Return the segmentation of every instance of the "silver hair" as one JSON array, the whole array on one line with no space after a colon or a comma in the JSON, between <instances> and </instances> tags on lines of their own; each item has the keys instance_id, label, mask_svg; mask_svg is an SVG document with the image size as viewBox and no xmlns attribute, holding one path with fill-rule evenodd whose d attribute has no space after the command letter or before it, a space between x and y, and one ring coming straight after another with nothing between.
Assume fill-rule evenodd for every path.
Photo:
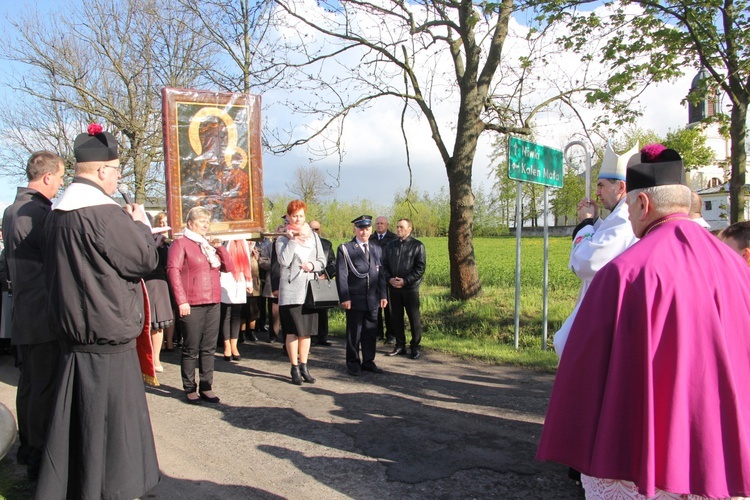
<instances>
[{"instance_id":1,"label":"silver hair","mask_svg":"<svg viewBox=\"0 0 750 500\"><path fill-rule=\"evenodd\" d=\"M186 223L190 221L194 221L200 218L206 217L211 218L211 211L204 207L200 206L192 207L188 212L186 216Z\"/></svg>"},{"instance_id":2,"label":"silver hair","mask_svg":"<svg viewBox=\"0 0 750 500\"><path fill-rule=\"evenodd\" d=\"M655 212L662 214L668 214L678 212L683 212L687 213L690 209L692 192L687 186L681 185L665 185L633 190L627 193L628 203L632 203L639 193L645 193L653 206Z\"/></svg>"}]
</instances>

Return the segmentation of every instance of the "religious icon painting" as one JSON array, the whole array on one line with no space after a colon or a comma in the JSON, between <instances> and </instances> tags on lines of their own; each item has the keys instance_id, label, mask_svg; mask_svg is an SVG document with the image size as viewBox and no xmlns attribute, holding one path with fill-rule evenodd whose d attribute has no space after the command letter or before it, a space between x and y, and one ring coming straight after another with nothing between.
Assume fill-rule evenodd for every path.
<instances>
[{"instance_id":1,"label":"religious icon painting","mask_svg":"<svg viewBox=\"0 0 750 500\"><path fill-rule=\"evenodd\" d=\"M260 126L260 96L241 94L165 88L162 93L168 223L176 233L183 232L187 211L196 206L206 207L212 214L211 235L219 235L234 239L258 237L264 226Z\"/></svg>"}]
</instances>

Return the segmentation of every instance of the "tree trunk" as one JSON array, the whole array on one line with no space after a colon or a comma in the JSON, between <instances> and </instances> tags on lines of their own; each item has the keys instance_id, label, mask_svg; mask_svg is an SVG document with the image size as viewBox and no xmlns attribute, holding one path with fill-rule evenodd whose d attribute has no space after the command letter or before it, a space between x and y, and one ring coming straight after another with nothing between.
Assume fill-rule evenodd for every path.
<instances>
[{"instance_id":1,"label":"tree trunk","mask_svg":"<svg viewBox=\"0 0 750 500\"><path fill-rule=\"evenodd\" d=\"M731 115L730 133L731 141L731 174L729 190L730 223L733 223L744 220L744 211L745 207L744 188L746 181L746 171L747 157L745 148L746 144L747 129L746 129L748 105L747 101L740 102L736 99L732 106Z\"/></svg>"},{"instance_id":2,"label":"tree trunk","mask_svg":"<svg viewBox=\"0 0 750 500\"><path fill-rule=\"evenodd\" d=\"M473 226L474 196L471 185L471 162L462 164L455 155L447 167L450 189L450 218L448 239L451 281L451 296L456 299L466 300L477 296L481 290L475 258L473 244Z\"/></svg>"},{"instance_id":3,"label":"tree trunk","mask_svg":"<svg viewBox=\"0 0 750 500\"><path fill-rule=\"evenodd\" d=\"M482 108L482 100L474 87L462 90L463 97L460 108L453 156L446 163L449 185L450 198L449 249L451 284L451 296L456 299L467 300L477 296L481 291L473 245L473 225L475 197L472 190L472 169L479 135L484 128L480 118L480 112Z\"/></svg>"}]
</instances>

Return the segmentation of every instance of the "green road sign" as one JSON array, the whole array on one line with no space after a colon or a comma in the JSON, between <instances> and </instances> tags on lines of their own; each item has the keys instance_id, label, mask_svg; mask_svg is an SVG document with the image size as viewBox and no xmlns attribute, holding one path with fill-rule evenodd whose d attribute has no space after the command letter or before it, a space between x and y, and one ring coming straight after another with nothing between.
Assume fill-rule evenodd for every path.
<instances>
[{"instance_id":1,"label":"green road sign","mask_svg":"<svg viewBox=\"0 0 750 500\"><path fill-rule=\"evenodd\" d=\"M563 187L563 155L561 151L516 138L511 136L509 140L508 159L509 163L508 174L510 179L555 187Z\"/></svg>"}]
</instances>

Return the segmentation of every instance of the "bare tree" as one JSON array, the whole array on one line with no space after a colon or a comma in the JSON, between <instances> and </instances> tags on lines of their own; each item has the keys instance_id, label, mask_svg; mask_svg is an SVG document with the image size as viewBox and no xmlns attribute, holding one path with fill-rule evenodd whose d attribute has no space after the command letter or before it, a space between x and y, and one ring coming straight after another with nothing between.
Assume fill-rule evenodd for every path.
<instances>
[{"instance_id":1,"label":"bare tree","mask_svg":"<svg viewBox=\"0 0 750 500\"><path fill-rule=\"evenodd\" d=\"M510 18L516 8L513 0L490 3L468 0L421 0L413 1L321 0L314 4L292 0L275 0L279 8L275 22L285 51L278 50L275 58L286 57L283 84L306 91L309 98L306 102L289 101L287 105L299 115L311 114L319 124L311 134L290 129L285 136L277 136L281 143L276 152L303 144L319 145L329 139L333 152L337 149L345 119L354 109L373 105L376 100L395 99L402 102L401 124L409 163L407 119L412 116L424 118L442 160L448 180L450 205L449 244L452 296L461 299L474 298L481 290L473 249L473 214L475 199L472 190L472 170L480 135L487 130L502 134L530 134L533 118L553 103L572 105L577 94L607 88L607 80L593 70L590 56L565 68L554 52L562 50L549 41L555 39L534 32L510 38ZM557 65L560 69L553 78L545 78L539 69ZM511 56L513 45L523 45L523 54Z\"/></svg>"},{"instance_id":2,"label":"bare tree","mask_svg":"<svg viewBox=\"0 0 750 500\"><path fill-rule=\"evenodd\" d=\"M333 188L326 183L326 175L322 169L314 166L296 168L290 182L286 183L287 188L290 193L309 204L317 204L325 197L333 192Z\"/></svg>"},{"instance_id":3,"label":"bare tree","mask_svg":"<svg viewBox=\"0 0 750 500\"><path fill-rule=\"evenodd\" d=\"M223 90L231 92L250 93L254 88L256 92L274 84L282 71L273 61L273 54L276 49L273 38L268 36L271 26L269 19L273 3L267 0L178 0L184 10L196 20L192 25L196 36L202 37L217 48L224 57L215 64L206 75L209 80Z\"/></svg>"},{"instance_id":4,"label":"bare tree","mask_svg":"<svg viewBox=\"0 0 750 500\"><path fill-rule=\"evenodd\" d=\"M175 8L175 0L90 0L86 5L64 15L53 12L46 19L34 14L12 22L18 32L19 44L3 46L4 57L27 65L28 70L17 79L12 88L23 93L37 112L36 128L23 115L5 116L7 127L18 132L13 135L17 153L36 148L36 144L49 143L50 148L67 157L73 137L86 128L86 123L96 121L119 137L125 178L133 183L137 201L142 202L155 184L163 183L163 170L157 167L163 162L160 90L165 86L189 86L199 80L206 67L211 65L212 49L190 29L190 19Z\"/></svg>"}]
</instances>

